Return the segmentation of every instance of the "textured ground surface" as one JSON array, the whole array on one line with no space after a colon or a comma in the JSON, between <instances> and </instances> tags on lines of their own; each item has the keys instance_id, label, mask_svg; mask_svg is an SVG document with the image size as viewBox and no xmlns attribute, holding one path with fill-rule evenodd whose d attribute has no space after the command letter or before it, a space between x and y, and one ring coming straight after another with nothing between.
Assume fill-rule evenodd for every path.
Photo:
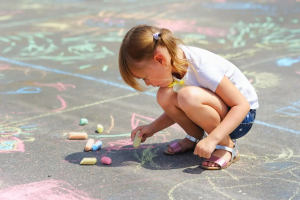
<instances>
[{"instance_id":1,"label":"textured ground surface","mask_svg":"<svg viewBox=\"0 0 300 200\"><path fill-rule=\"evenodd\" d=\"M300 125L300 30L299 26L300 4L299 0L256 0L250 1L210 0L202 1L154 0L150 1L120 0L89 1L63 0L19 0L12 1L0 0L0 164L0 199L24 199L28 200L43 199L80 199L84 200L101 199L175 199L300 199L300 164L300 150L299 143ZM257 113L257 121L249 134L238 141L242 159L224 171L204 171L198 167L202 160L191 153L178 156L164 156L163 151L170 141L184 137L184 132L177 126L167 128L150 139L138 149L133 149L129 136L132 129L138 125L150 123L163 112L156 102L156 93L154 89L146 93L137 93L124 84L119 75L117 62L119 46L124 35L132 26L143 23L151 24L170 29L188 45L204 48L214 52L230 60L240 68L254 85L259 97L260 108ZM71 131L86 131L90 138L103 141L103 149L97 152L82 152L86 141L68 141L66 134ZM91 167L78 165L83 157L97 157L99 161L102 156L110 156L113 161L112 165L105 166L99 162ZM81 127L77 124L82 117L89 119L89 125ZM95 133L97 123L103 124L105 131L101 134Z\"/></svg>"}]
</instances>

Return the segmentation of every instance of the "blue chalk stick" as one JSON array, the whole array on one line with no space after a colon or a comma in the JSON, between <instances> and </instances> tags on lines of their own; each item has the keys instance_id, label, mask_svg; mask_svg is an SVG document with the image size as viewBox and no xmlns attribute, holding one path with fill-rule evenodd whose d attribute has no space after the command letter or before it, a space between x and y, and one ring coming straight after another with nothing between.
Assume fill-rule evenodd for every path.
<instances>
[{"instance_id":1,"label":"blue chalk stick","mask_svg":"<svg viewBox=\"0 0 300 200\"><path fill-rule=\"evenodd\" d=\"M102 141L100 141L96 142L92 147L92 150L95 151L99 150L102 146Z\"/></svg>"}]
</instances>

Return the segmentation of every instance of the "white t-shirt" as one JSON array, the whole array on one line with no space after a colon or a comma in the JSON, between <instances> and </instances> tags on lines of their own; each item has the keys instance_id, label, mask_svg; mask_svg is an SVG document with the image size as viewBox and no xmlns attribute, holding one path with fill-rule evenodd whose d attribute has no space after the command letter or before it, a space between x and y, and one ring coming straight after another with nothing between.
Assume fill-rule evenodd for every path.
<instances>
[{"instance_id":1,"label":"white t-shirt","mask_svg":"<svg viewBox=\"0 0 300 200\"><path fill-rule=\"evenodd\" d=\"M179 46L185 54L187 61L193 66L197 73L199 78L199 82L193 69L189 65L185 76L180 80L184 80L184 85L196 86L208 89L214 92L225 75L238 89L245 97L248 101L251 109L256 109L259 107L257 94L256 94L255 90L249 81L241 71L233 64L224 58L206 50L195 47L181 45Z\"/></svg>"}]
</instances>

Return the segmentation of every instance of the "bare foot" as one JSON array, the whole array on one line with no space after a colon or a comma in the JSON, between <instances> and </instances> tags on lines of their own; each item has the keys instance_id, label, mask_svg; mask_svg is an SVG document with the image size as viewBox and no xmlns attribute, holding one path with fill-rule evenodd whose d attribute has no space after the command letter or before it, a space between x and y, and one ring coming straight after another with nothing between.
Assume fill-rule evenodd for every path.
<instances>
[{"instance_id":1,"label":"bare foot","mask_svg":"<svg viewBox=\"0 0 300 200\"><path fill-rule=\"evenodd\" d=\"M195 147L196 143L186 138L183 139L178 142L181 147L182 152L183 152L194 147ZM168 152L173 153L173 151L171 147L168 147Z\"/></svg>"}]
</instances>

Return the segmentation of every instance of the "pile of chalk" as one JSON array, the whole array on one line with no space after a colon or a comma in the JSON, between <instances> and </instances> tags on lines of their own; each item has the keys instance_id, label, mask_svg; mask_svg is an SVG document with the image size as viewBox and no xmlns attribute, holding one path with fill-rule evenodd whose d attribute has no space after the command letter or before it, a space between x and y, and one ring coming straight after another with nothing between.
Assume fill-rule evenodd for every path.
<instances>
[{"instance_id":1,"label":"pile of chalk","mask_svg":"<svg viewBox=\"0 0 300 200\"><path fill-rule=\"evenodd\" d=\"M88 152L92 150L92 151L96 151L101 149L102 145L102 141L97 141L96 144L94 139L88 139L88 140L85 146L84 150ZM87 133L83 132L70 132L68 135L68 139L71 140L86 140L88 137ZM93 165L97 163L97 158L93 157L85 157L87 158L83 158L80 163L82 165ZM112 161L111 158L107 157L102 157L101 160L102 163L107 165L111 164ZM88 124L88 120L84 118L81 118L79 124L79 125L83 126ZM101 124L98 124L97 127L97 131L98 133L102 133L104 128L103 127Z\"/></svg>"}]
</instances>

